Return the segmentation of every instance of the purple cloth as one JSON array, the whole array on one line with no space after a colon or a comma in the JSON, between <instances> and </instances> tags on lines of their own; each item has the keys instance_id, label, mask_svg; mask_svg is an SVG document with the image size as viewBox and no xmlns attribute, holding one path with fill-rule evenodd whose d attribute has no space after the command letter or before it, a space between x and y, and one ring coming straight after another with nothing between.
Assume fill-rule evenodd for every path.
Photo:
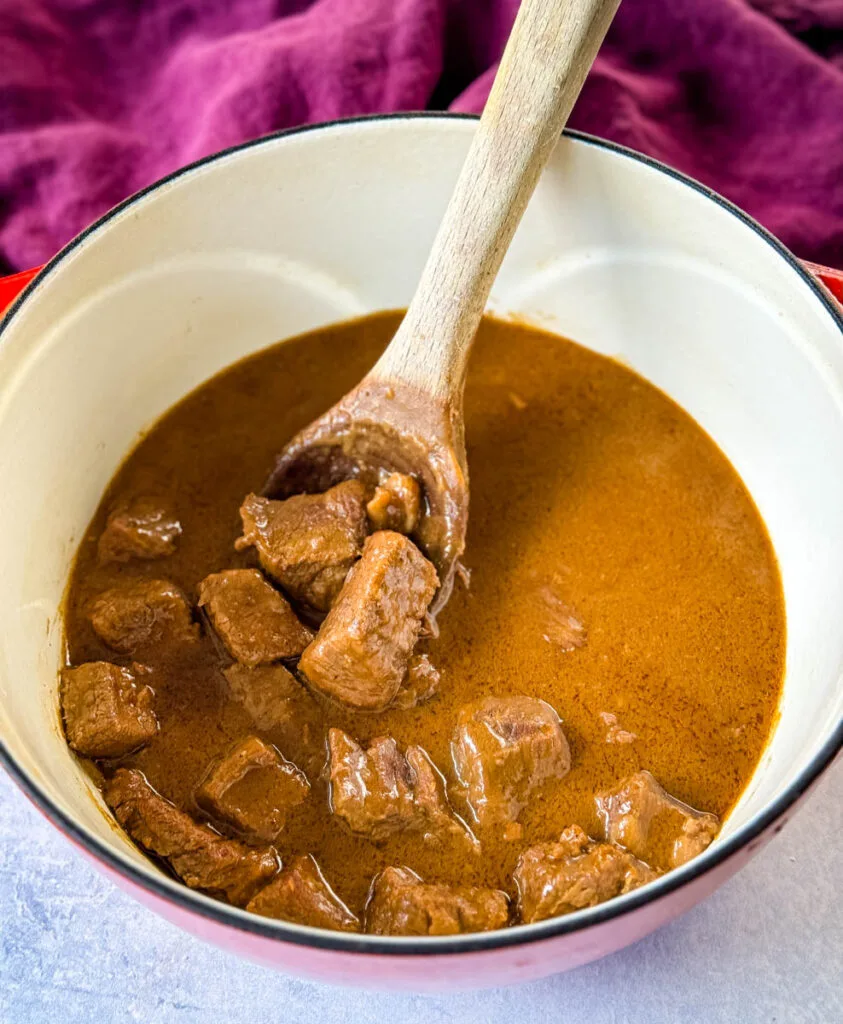
<instances>
[{"instance_id":1,"label":"purple cloth","mask_svg":"<svg viewBox=\"0 0 843 1024\"><path fill-rule=\"evenodd\" d=\"M233 143L304 122L375 112L446 107L479 112L517 7L517 0L1 0L0 15L0 271L40 264L107 207L170 170ZM570 123L653 155L703 180L753 214L803 257L843 267L843 0L624 0Z\"/></svg>"}]
</instances>

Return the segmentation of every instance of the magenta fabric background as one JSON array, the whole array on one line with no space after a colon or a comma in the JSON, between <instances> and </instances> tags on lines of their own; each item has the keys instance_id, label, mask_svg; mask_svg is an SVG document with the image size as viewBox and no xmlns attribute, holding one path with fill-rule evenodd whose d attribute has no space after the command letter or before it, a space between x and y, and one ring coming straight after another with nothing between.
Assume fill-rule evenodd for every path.
<instances>
[{"instance_id":1,"label":"magenta fabric background","mask_svg":"<svg viewBox=\"0 0 843 1024\"><path fill-rule=\"evenodd\" d=\"M0 273L40 263L108 207L168 171L222 147L301 123L374 112L426 109L480 111L517 6L517 0L0 0ZM700 178L753 214L804 258L843 267L843 0L625 0L570 121L572 126L627 144Z\"/></svg>"}]
</instances>

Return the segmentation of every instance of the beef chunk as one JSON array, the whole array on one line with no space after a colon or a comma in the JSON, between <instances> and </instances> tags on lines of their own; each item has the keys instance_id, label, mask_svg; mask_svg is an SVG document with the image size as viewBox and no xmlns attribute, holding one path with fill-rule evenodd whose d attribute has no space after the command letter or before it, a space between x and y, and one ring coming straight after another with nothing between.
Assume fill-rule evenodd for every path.
<instances>
[{"instance_id":1,"label":"beef chunk","mask_svg":"<svg viewBox=\"0 0 843 1024\"><path fill-rule=\"evenodd\" d=\"M557 916L597 904L638 887L658 877L658 873L627 851L613 844L596 842L576 825L565 828L557 842L541 843L526 850L520 856L513 876L518 890L518 905L521 921L527 923Z\"/></svg>"},{"instance_id":2,"label":"beef chunk","mask_svg":"<svg viewBox=\"0 0 843 1024\"><path fill-rule=\"evenodd\" d=\"M412 773L406 760L401 754L394 740L385 737L375 738L365 752L353 739L340 729L329 729L330 783L331 804L332 812L344 819L352 831L381 839L404 828L412 818Z\"/></svg>"},{"instance_id":3,"label":"beef chunk","mask_svg":"<svg viewBox=\"0 0 843 1024\"><path fill-rule=\"evenodd\" d=\"M326 731L319 706L310 692L281 664L273 664L251 668L235 663L223 671L232 695L244 708L259 729L270 733L273 741L307 772L315 776L324 767Z\"/></svg>"},{"instance_id":4,"label":"beef chunk","mask_svg":"<svg viewBox=\"0 0 843 1024\"><path fill-rule=\"evenodd\" d=\"M360 932L360 922L329 886L312 855L295 857L270 884L258 893L247 906L247 910L265 916L289 921L294 923L340 931Z\"/></svg>"},{"instance_id":5,"label":"beef chunk","mask_svg":"<svg viewBox=\"0 0 843 1024\"><path fill-rule=\"evenodd\" d=\"M223 671L233 697L241 703L259 729L268 730L284 727L295 717L295 708L300 703L313 701L305 689L283 665L275 664L250 667L235 662Z\"/></svg>"},{"instance_id":6,"label":"beef chunk","mask_svg":"<svg viewBox=\"0 0 843 1024\"><path fill-rule=\"evenodd\" d=\"M155 653L195 642L199 635L198 627L192 620L190 606L181 590L167 580L136 580L103 593L91 604L90 619L95 632L108 646L124 654Z\"/></svg>"},{"instance_id":7,"label":"beef chunk","mask_svg":"<svg viewBox=\"0 0 843 1024\"><path fill-rule=\"evenodd\" d=\"M265 731L279 732L285 739L294 739L297 746L319 746L321 758L324 762L324 732L315 700L306 688L282 665L276 664L251 668L235 663L223 671L233 697L241 703L258 728Z\"/></svg>"},{"instance_id":8,"label":"beef chunk","mask_svg":"<svg viewBox=\"0 0 843 1024\"><path fill-rule=\"evenodd\" d=\"M392 473L387 476L376 489L374 495L365 508L373 531L389 530L408 535L412 533L418 522L420 509L421 495L419 484L413 477L399 473Z\"/></svg>"},{"instance_id":9,"label":"beef chunk","mask_svg":"<svg viewBox=\"0 0 843 1024\"><path fill-rule=\"evenodd\" d=\"M254 666L300 655L314 635L301 623L283 596L270 585L257 569L233 569L207 576L199 586L199 605L206 610L215 630L230 654L239 662L248 666Z\"/></svg>"},{"instance_id":10,"label":"beef chunk","mask_svg":"<svg viewBox=\"0 0 843 1024\"><path fill-rule=\"evenodd\" d=\"M570 767L569 747L556 712L545 702L532 697L514 696L505 698L486 698L464 707L459 714L452 753L458 779L476 821L482 826L515 822L536 788L545 780L565 777ZM505 838L516 838L521 831L517 827L504 830Z\"/></svg>"},{"instance_id":11,"label":"beef chunk","mask_svg":"<svg viewBox=\"0 0 843 1024\"><path fill-rule=\"evenodd\" d=\"M248 836L270 842L279 834L289 814L307 798L310 788L307 778L294 764L286 760L276 749L253 735L240 742L222 759L212 766L196 793L197 803L220 821Z\"/></svg>"},{"instance_id":12,"label":"beef chunk","mask_svg":"<svg viewBox=\"0 0 843 1024\"><path fill-rule=\"evenodd\" d=\"M65 668L62 672L61 701L66 733L70 746L82 755L94 758L118 758L148 743L159 729L153 706L153 692L130 670L105 662L90 662L74 668Z\"/></svg>"},{"instance_id":13,"label":"beef chunk","mask_svg":"<svg viewBox=\"0 0 843 1024\"><path fill-rule=\"evenodd\" d=\"M409 539L398 533L382 531L366 539L362 557L353 567L338 599L322 625L316 638L307 648L301 658L300 670L314 689L348 706L369 710L381 710L392 701L405 678L410 657L419 635L422 621L438 584L436 570Z\"/></svg>"},{"instance_id":14,"label":"beef chunk","mask_svg":"<svg viewBox=\"0 0 843 1024\"><path fill-rule=\"evenodd\" d=\"M182 530L180 522L166 502L155 498L140 496L118 504L109 514L105 528L98 541L98 558L104 562L126 562L132 559L153 559L165 557L173 553Z\"/></svg>"},{"instance_id":15,"label":"beef chunk","mask_svg":"<svg viewBox=\"0 0 843 1024\"><path fill-rule=\"evenodd\" d=\"M403 756L393 738L377 737L365 751L342 730L332 728L329 732L330 781L331 805L333 812L343 819L352 831L379 840L405 829L420 831L428 838L439 839L446 835L456 836L474 845L474 837L450 807L443 778L421 747L413 746Z\"/></svg>"},{"instance_id":16,"label":"beef chunk","mask_svg":"<svg viewBox=\"0 0 843 1024\"><path fill-rule=\"evenodd\" d=\"M503 927L508 923L508 899L504 892L485 888L424 883L415 873L406 868L387 867L374 880L366 910L366 931L373 934L390 935L449 935L492 930Z\"/></svg>"},{"instance_id":17,"label":"beef chunk","mask_svg":"<svg viewBox=\"0 0 843 1024\"><path fill-rule=\"evenodd\" d=\"M667 793L648 771L640 771L625 779L614 790L597 796L597 808L604 825L607 840L620 844L637 856L664 870L680 866L706 849L717 833L720 823L717 815L698 811Z\"/></svg>"},{"instance_id":18,"label":"beef chunk","mask_svg":"<svg viewBox=\"0 0 843 1024\"><path fill-rule=\"evenodd\" d=\"M425 838L438 839L448 835L467 841L477 850L479 846L476 839L462 819L452 810L448 798L445 780L424 749L419 746L409 746L406 751L406 759L413 775L413 826L423 831Z\"/></svg>"},{"instance_id":19,"label":"beef chunk","mask_svg":"<svg viewBox=\"0 0 843 1024\"><path fill-rule=\"evenodd\" d=\"M359 556L367 530L365 507L366 489L360 481L352 480L340 484L319 495L296 495L284 501L274 501L252 494L246 498L240 510L244 535L235 543L239 551L254 545L263 569L295 599L321 611L327 611L333 604L353 563Z\"/></svg>"},{"instance_id":20,"label":"beef chunk","mask_svg":"<svg viewBox=\"0 0 843 1024\"><path fill-rule=\"evenodd\" d=\"M173 870L189 887L202 889L227 897L231 903L243 906L273 877L279 867L275 851L268 848L252 848L239 841L224 838L208 826L200 825L153 789L139 770L120 768L106 784L104 791L105 798L120 824L142 848L168 861Z\"/></svg>"},{"instance_id":21,"label":"beef chunk","mask_svg":"<svg viewBox=\"0 0 843 1024\"><path fill-rule=\"evenodd\" d=\"M426 654L412 656L406 677L391 704L392 707L406 710L420 705L433 698L439 690L441 679L440 673L432 664Z\"/></svg>"}]
</instances>

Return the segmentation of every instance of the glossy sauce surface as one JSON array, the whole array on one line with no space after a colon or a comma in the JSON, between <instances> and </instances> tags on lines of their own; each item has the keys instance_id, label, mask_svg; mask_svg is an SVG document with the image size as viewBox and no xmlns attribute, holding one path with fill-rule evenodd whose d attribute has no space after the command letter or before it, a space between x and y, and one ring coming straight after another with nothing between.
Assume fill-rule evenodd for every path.
<instances>
[{"instance_id":1,"label":"glossy sauce surface","mask_svg":"<svg viewBox=\"0 0 843 1024\"><path fill-rule=\"evenodd\" d=\"M439 696L417 709L357 714L317 700L311 728L299 731L260 729L232 696L221 672L232 663L206 625L200 643L179 658L150 663L160 731L148 747L120 762L140 768L159 791L202 820L193 794L212 760L255 731L306 772L313 791L275 843L282 857L311 852L334 888L355 913L362 909L372 876L386 865L407 865L429 881L487 885L513 893L511 874L520 851L531 844L556 838L572 822L600 837L594 795L639 768L649 769L669 792L696 807L725 816L750 778L774 723L784 664L784 612L779 574L764 526L740 479L708 436L674 402L622 365L550 334L514 323L486 320L472 356L466 399L466 428L471 481L471 511L465 562L471 572L470 589L458 585L440 621L441 635L423 646L443 675ZM244 495L261 487L275 455L290 437L362 378L398 326L399 314L381 314L276 345L220 373L167 413L143 439L116 476L81 546L69 591L66 622L69 664L100 659L128 665L98 640L87 619L87 607L101 591L133 578L165 578L179 585L195 603L198 584L211 572L255 564L252 554L233 551ZM396 835L379 844L351 835L328 807L324 739L328 726L342 727L359 741L390 734L401 744L421 744L452 783L450 744L460 706L483 695L540 696L560 714L571 749L572 769L564 779L547 783L522 815L522 839L507 842L499 829L478 830L482 853L472 855L458 839L425 846L414 832ZM175 554L155 561L99 564L96 545L110 507L127 496L167 496L184 528Z\"/></svg>"}]
</instances>

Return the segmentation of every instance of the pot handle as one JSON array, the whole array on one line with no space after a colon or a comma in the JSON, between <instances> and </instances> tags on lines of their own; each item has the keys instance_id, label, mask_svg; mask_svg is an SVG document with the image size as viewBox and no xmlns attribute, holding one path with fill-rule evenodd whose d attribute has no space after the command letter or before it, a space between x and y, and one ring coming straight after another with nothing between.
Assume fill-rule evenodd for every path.
<instances>
[{"instance_id":1,"label":"pot handle","mask_svg":"<svg viewBox=\"0 0 843 1024\"><path fill-rule=\"evenodd\" d=\"M0 277L0 314L11 303L30 281L34 279L42 268L37 267L5 277ZM802 265L823 284L839 304L843 305L843 270L837 270L819 265L806 261L802 261Z\"/></svg>"},{"instance_id":2,"label":"pot handle","mask_svg":"<svg viewBox=\"0 0 843 1024\"><path fill-rule=\"evenodd\" d=\"M2 312L17 296L24 288L40 271L42 267L38 267L23 271L10 276L0 277L0 312Z\"/></svg>"},{"instance_id":3,"label":"pot handle","mask_svg":"<svg viewBox=\"0 0 843 1024\"><path fill-rule=\"evenodd\" d=\"M843 270L838 270L802 260L802 265L823 284L839 304L843 305Z\"/></svg>"}]
</instances>

